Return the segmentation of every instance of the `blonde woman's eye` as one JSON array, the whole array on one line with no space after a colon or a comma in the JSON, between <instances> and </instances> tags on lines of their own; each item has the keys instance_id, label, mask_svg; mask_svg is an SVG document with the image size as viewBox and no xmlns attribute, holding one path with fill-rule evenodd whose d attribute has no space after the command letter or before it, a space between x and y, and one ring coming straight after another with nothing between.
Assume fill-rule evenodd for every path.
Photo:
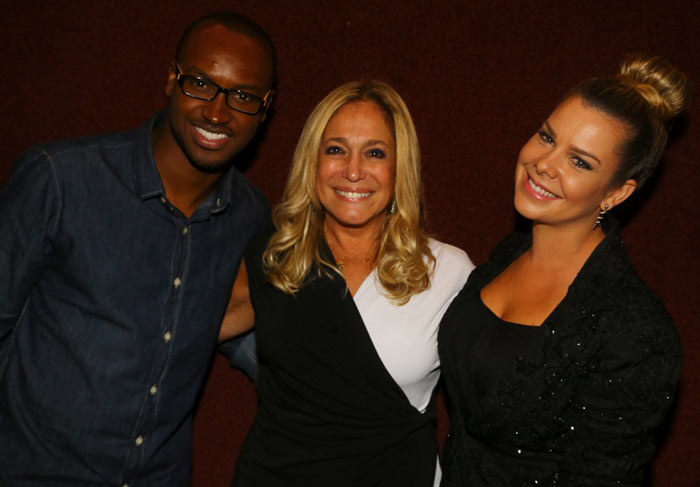
<instances>
[{"instance_id":1,"label":"blonde woman's eye","mask_svg":"<svg viewBox=\"0 0 700 487\"><path fill-rule=\"evenodd\" d=\"M330 146L325 149L325 153L329 155L334 155L343 154L343 152L341 148L337 146Z\"/></svg>"},{"instance_id":2,"label":"blonde woman's eye","mask_svg":"<svg viewBox=\"0 0 700 487\"><path fill-rule=\"evenodd\" d=\"M386 155L384 151L380 149L370 149L372 150L368 151L368 156L374 158L383 159L387 156Z\"/></svg>"}]
</instances>

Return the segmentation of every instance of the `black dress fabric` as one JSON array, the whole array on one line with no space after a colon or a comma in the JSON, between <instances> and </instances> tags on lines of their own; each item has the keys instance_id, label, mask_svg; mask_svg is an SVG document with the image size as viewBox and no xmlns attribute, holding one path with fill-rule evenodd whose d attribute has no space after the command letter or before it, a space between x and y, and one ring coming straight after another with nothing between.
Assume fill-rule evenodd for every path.
<instances>
[{"instance_id":1,"label":"black dress fabric","mask_svg":"<svg viewBox=\"0 0 700 487\"><path fill-rule=\"evenodd\" d=\"M445 447L442 487L511 486L638 486L643 484L655 449L654 430L662 421L672 402L680 372L681 356L678 336L661 302L642 281L627 261L619 235L613 225L582 268L562 301L540 327L542 331L533 353L518 355L507 370L473 407L461 390L471 371L463 365L471 344L465 342L465 329L474 325L469 300L531 245L531 235L515 234L504 240L487 263L474 269L464 288L452 303L442 320L438 340L440 357L450 405L450 431Z\"/></svg>"},{"instance_id":2,"label":"black dress fabric","mask_svg":"<svg viewBox=\"0 0 700 487\"><path fill-rule=\"evenodd\" d=\"M294 296L282 293L267 282L262 269L261 256L268 238L258 238L251 245L246 257L251 296L256 316L256 331L260 369L258 392L259 409L238 459L232 485L238 487L315 486L364 487L368 486L425 487L433 484L437 454L434 426L434 408L432 404L423 415L415 409L381 362L352 298L341 278L316 277L315 273Z\"/></svg>"},{"instance_id":3,"label":"black dress fabric","mask_svg":"<svg viewBox=\"0 0 700 487\"><path fill-rule=\"evenodd\" d=\"M457 367L460 371L460 399L465 417L470 417L476 413L480 401L486 394L510 368L516 357L529 355L534 352L539 339L543 332L542 327L530 326L504 321L494 314L483 302L479 290L465 296L463 312L463 316L469 316L469 326L456 327L452 338L462 347L462 353L453 358L459 363Z\"/></svg>"}]
</instances>

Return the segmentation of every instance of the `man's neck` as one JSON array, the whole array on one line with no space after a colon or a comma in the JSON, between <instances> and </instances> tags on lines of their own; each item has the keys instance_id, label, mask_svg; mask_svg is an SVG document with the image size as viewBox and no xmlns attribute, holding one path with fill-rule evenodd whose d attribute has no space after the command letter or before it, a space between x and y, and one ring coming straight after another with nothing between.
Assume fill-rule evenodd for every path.
<instances>
[{"instance_id":1,"label":"man's neck","mask_svg":"<svg viewBox=\"0 0 700 487\"><path fill-rule=\"evenodd\" d=\"M166 121L160 126L155 128L152 137L153 156L168 200L188 218L193 214L200 205L210 197L223 173L207 173L199 170L192 165L182 151L169 130L165 127Z\"/></svg>"}]
</instances>

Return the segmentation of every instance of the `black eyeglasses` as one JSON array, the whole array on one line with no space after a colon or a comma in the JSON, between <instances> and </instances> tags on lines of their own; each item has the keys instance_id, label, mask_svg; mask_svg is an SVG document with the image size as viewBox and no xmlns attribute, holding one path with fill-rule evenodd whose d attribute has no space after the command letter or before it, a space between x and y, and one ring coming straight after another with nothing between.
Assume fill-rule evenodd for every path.
<instances>
[{"instance_id":1,"label":"black eyeglasses","mask_svg":"<svg viewBox=\"0 0 700 487\"><path fill-rule=\"evenodd\" d=\"M206 78L192 75L187 75L183 73L179 65L176 63L177 74L176 79L183 93L188 96L197 99L208 101L214 100L219 93L224 93L227 105L234 110L249 115L256 115L266 108L268 104L271 100L274 90L269 90L262 99L257 96L238 89L227 89Z\"/></svg>"}]
</instances>

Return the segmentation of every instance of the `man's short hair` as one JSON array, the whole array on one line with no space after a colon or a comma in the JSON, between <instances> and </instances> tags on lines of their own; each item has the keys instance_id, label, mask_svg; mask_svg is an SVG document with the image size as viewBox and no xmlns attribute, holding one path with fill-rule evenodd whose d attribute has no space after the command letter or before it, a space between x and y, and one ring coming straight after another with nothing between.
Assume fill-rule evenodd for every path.
<instances>
[{"instance_id":1,"label":"man's short hair","mask_svg":"<svg viewBox=\"0 0 700 487\"><path fill-rule=\"evenodd\" d=\"M206 25L222 25L227 29L238 33L261 41L268 51L272 65L273 80L276 79L276 68L277 60L275 47L267 33L257 24L244 15L232 12L215 12L203 16L195 20L187 26L178 43L176 52L175 59L179 61L182 49L191 34Z\"/></svg>"}]
</instances>

